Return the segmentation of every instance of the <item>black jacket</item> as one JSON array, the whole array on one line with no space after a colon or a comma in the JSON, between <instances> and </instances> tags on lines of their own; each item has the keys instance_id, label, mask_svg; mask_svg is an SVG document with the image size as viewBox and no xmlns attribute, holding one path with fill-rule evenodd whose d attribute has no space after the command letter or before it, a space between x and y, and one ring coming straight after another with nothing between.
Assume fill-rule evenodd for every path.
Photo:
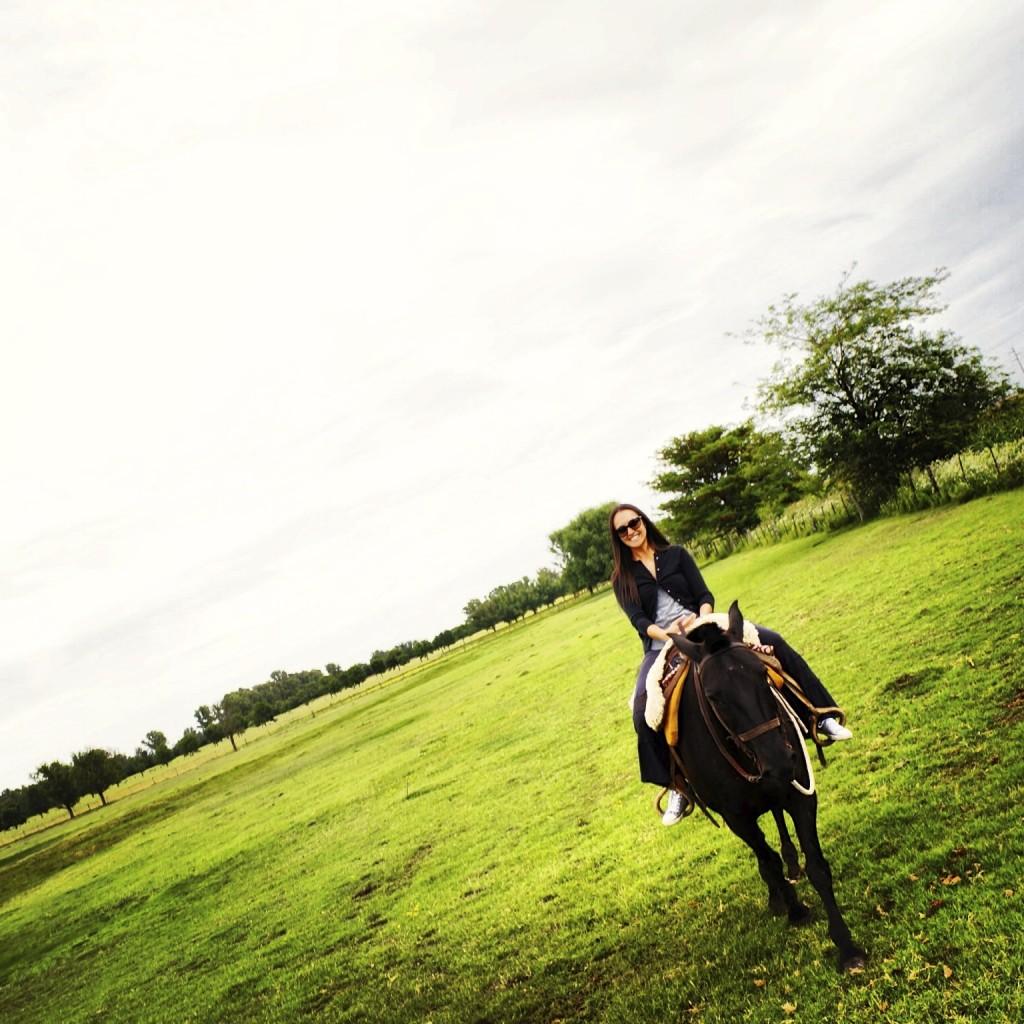
<instances>
[{"instance_id":1,"label":"black jacket","mask_svg":"<svg viewBox=\"0 0 1024 1024\"><path fill-rule=\"evenodd\" d=\"M691 555L679 545L670 545L655 555L656 578L652 576L642 562L636 560L631 563L639 594L639 603L628 602L615 590L620 605L641 638L646 653L653 642L646 632L656 617L658 587L664 590L686 608L697 613L702 604L714 605L714 599Z\"/></svg>"}]
</instances>

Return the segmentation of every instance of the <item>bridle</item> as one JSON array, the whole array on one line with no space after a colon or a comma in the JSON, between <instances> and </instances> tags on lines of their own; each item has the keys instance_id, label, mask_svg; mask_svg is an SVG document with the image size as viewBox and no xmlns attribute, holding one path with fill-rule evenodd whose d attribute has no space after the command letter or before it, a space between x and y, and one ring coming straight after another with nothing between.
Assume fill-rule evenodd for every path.
<instances>
[{"instance_id":1,"label":"bridle","mask_svg":"<svg viewBox=\"0 0 1024 1024\"><path fill-rule=\"evenodd\" d=\"M740 733L736 733L723 718L707 696L702 675L702 668L710 660L735 648L747 649L743 644L732 642L727 646L708 654L699 660L693 658L693 683L699 709L707 729L723 758L738 775L750 784L760 782L764 776L764 770L758 755L749 745L750 741L777 729L781 731L784 743L789 751L793 754L794 748L778 714ZM756 775L740 764L727 747L723 739L724 732L724 739L732 743L740 755L753 765ZM771 687L766 673L765 683Z\"/></svg>"},{"instance_id":2,"label":"bridle","mask_svg":"<svg viewBox=\"0 0 1024 1024\"><path fill-rule=\"evenodd\" d=\"M812 766L803 738L808 729L776 688L782 684L815 715L825 710L841 715L841 708L820 709L811 705L796 682L782 669L777 660L766 652L739 642L734 636L727 634L730 643L712 652L704 653L702 645L685 645L677 640L675 645L688 662L692 670L691 683L704 724L725 763L745 782L755 784L763 780L765 772L759 757L749 744L759 737L779 729L785 746L791 756L796 757L796 747L802 754L807 776L807 784L803 785L795 776L789 782L803 796L813 796L816 787ZM764 682L779 708L776 715L739 733L735 732L723 718L707 695L702 670L706 662L735 648L741 648L755 656L764 668ZM681 748L669 746L669 752L674 766L672 770L672 787L684 797L684 817L698 807L716 827L720 827L710 812L706 803L690 781L691 774L686 765ZM816 728L813 724L809 734L817 746L819 760L825 764ZM734 747L738 755L752 767L743 766L726 746L726 741ZM660 797L655 805L661 814Z\"/></svg>"}]
</instances>

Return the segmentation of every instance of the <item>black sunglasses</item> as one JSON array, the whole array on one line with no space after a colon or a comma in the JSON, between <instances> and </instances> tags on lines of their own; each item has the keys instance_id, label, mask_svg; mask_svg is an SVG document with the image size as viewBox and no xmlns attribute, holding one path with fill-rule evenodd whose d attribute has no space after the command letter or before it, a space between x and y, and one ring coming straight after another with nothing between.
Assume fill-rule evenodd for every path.
<instances>
[{"instance_id":1,"label":"black sunglasses","mask_svg":"<svg viewBox=\"0 0 1024 1024\"><path fill-rule=\"evenodd\" d=\"M628 533L638 529L642 522L642 517L636 516L629 520L624 524L617 527L616 532L620 538L625 538Z\"/></svg>"}]
</instances>

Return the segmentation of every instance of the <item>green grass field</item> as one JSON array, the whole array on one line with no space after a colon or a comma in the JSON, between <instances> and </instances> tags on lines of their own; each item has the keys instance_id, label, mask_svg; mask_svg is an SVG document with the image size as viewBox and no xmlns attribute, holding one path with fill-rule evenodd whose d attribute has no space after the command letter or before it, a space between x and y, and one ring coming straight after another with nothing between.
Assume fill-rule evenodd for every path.
<instances>
[{"instance_id":1,"label":"green grass field","mask_svg":"<svg viewBox=\"0 0 1024 1024\"><path fill-rule=\"evenodd\" d=\"M822 915L802 930L767 915L753 857L739 840L697 816L665 830L650 810L654 791L637 783L634 740L627 705L640 646L608 592L518 625L383 686L354 692L273 732L252 731L242 749L0 850L0 1019L7 1024L54 1022L508 1021L1017 1022L1024 1018L1024 843L1021 750L1024 716L1024 490L740 554L707 570L721 608L738 596L748 617L777 627L806 655L847 709L855 735L819 773L820 833L853 934L872 956L862 975L839 977ZM799 882L806 901L819 907L808 881Z\"/></svg>"}]
</instances>

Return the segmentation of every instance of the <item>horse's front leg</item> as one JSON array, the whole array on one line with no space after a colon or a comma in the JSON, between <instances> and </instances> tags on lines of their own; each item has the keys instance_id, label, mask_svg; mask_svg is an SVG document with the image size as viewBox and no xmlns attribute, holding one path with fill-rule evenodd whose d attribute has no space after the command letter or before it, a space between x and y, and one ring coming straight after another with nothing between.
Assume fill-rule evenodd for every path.
<instances>
[{"instance_id":1,"label":"horse's front leg","mask_svg":"<svg viewBox=\"0 0 1024 1024\"><path fill-rule=\"evenodd\" d=\"M757 859L759 872L767 887L769 896L768 907L772 913L788 912L789 923L799 924L809 919L810 911L797 897L794 887L784 878L782 859L769 845L755 818L728 814L722 816L731 830L751 848Z\"/></svg>"},{"instance_id":2,"label":"horse's front leg","mask_svg":"<svg viewBox=\"0 0 1024 1024\"><path fill-rule=\"evenodd\" d=\"M772 811L779 835L781 856L786 866L787 877L791 880L798 880L802 873L796 849L789 834L785 821L783 809L775 807Z\"/></svg>"},{"instance_id":3,"label":"horse's front leg","mask_svg":"<svg viewBox=\"0 0 1024 1024\"><path fill-rule=\"evenodd\" d=\"M827 914L830 936L839 951L839 967L843 972L863 967L867 956L866 952L855 944L835 898L832 873L819 842L816 819L817 805L816 796L796 798L790 805L789 809L805 859L806 873L821 899Z\"/></svg>"}]
</instances>

